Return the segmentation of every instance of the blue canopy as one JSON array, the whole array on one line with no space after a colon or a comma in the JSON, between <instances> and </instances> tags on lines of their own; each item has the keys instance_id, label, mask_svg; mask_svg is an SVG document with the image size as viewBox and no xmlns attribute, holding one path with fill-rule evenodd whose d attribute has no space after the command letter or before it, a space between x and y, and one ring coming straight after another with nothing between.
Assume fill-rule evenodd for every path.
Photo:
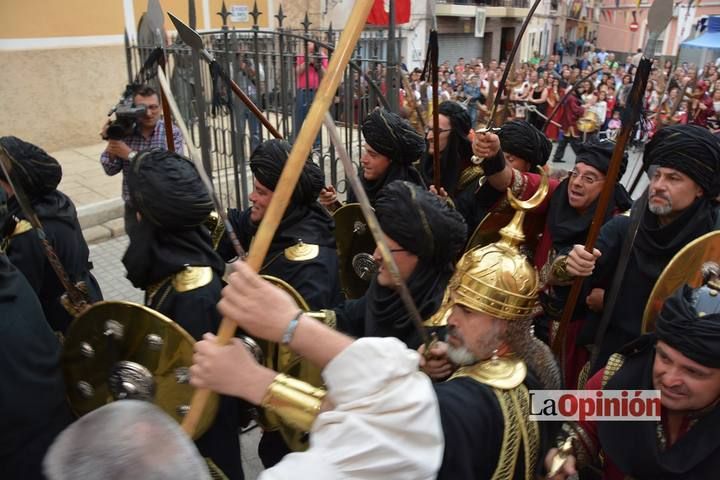
<instances>
[{"instance_id":1,"label":"blue canopy","mask_svg":"<svg viewBox=\"0 0 720 480\"><path fill-rule=\"evenodd\" d=\"M697 48L716 49L720 49L720 32L710 32L702 35L694 39L682 42L680 46L684 48Z\"/></svg>"},{"instance_id":2,"label":"blue canopy","mask_svg":"<svg viewBox=\"0 0 720 480\"><path fill-rule=\"evenodd\" d=\"M716 15L708 17L707 24L707 28L705 33L691 40L684 41L680 45L679 60L694 63L699 66L705 65L709 61L715 61L720 55L720 16Z\"/></svg>"}]
</instances>

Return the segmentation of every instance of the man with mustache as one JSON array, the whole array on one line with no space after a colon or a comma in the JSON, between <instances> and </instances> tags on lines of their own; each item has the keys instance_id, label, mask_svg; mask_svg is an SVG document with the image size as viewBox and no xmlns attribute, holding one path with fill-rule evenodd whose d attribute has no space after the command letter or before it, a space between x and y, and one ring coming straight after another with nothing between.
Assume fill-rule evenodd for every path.
<instances>
[{"instance_id":1,"label":"man with mustache","mask_svg":"<svg viewBox=\"0 0 720 480\"><path fill-rule=\"evenodd\" d=\"M703 480L717 477L720 466L720 438L717 434L720 416L720 284L716 275L708 284L694 290L686 284L666 300L656 322L656 332L645 335L623 348L621 353L613 354L607 364L588 381L586 388L592 390L659 390L661 395L660 421L582 421L564 424L565 435L573 438L572 452L552 480L563 480L590 464L601 469L605 480L619 480L630 478L641 480ZM552 449L545 458L549 470L558 450Z\"/></svg>"},{"instance_id":2,"label":"man with mustache","mask_svg":"<svg viewBox=\"0 0 720 480\"><path fill-rule=\"evenodd\" d=\"M644 164L650 175L647 209L643 212L627 265L602 345L595 345L599 350L597 361L591 368L591 374L602 367L611 355L639 335L643 310L654 285L661 272L677 252L689 242L717 228L719 218L716 198L720 192L720 141L706 129L691 125L679 125L664 128L657 133L644 149ZM618 216L603 226L593 254L586 252L581 244L574 246L567 258L566 272L573 276L592 276L591 284L603 286L608 285L613 277L624 239L630 229L630 217ZM594 338L596 332L590 331L582 334ZM586 325L591 330L598 328L596 323Z\"/></svg>"},{"instance_id":3,"label":"man with mustache","mask_svg":"<svg viewBox=\"0 0 720 480\"><path fill-rule=\"evenodd\" d=\"M326 473L322 478L425 478L456 479L534 478L541 453L552 438L553 422L541 424L528 420L529 388L560 388L560 374L549 348L533 336L531 325L539 284L536 271L517 247L524 238L504 232L499 242L464 254L448 286L448 301L442 308L449 311L448 355L461 364L449 380L434 385L434 397L428 406L430 392L407 383L406 392L398 392L401 384L417 376L418 358L414 351L397 352L397 340L386 338L351 339L300 313L291 299L258 278L246 265L237 265L218 309L251 335L284 343L322 368L329 393L257 365L239 342L221 347L213 335L198 343L190 378L194 385L241 397L260 405L311 434L310 450L289 456L268 472L266 478L287 478L288 472L309 478L311 473ZM437 475L427 475L437 457L432 447L438 446L436 435L438 405L444 440L444 455ZM420 414L428 429L417 429Z\"/></svg>"}]
</instances>

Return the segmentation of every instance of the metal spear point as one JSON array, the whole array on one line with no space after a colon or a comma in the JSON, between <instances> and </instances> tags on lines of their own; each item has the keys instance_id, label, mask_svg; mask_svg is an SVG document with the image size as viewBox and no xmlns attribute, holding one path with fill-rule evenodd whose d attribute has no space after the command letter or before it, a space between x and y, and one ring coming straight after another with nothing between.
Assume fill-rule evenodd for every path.
<instances>
[{"instance_id":1,"label":"metal spear point","mask_svg":"<svg viewBox=\"0 0 720 480\"><path fill-rule=\"evenodd\" d=\"M171 13L168 14L181 39L189 46L196 51L215 69L228 84L233 91L253 114L258 118L268 131L276 138L281 139L281 135L255 104L229 76L212 55L205 47L199 34Z\"/></svg>"}]
</instances>

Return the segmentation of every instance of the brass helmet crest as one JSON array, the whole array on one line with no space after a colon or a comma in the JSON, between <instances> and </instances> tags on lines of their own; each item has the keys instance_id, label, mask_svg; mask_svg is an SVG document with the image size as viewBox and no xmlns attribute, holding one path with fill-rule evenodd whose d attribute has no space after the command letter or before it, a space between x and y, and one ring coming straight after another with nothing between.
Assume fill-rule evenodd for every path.
<instances>
[{"instance_id":1,"label":"brass helmet crest","mask_svg":"<svg viewBox=\"0 0 720 480\"><path fill-rule=\"evenodd\" d=\"M501 239L495 243L473 249L465 253L458 263L456 271L448 286L449 296L449 305L456 303L501 319L510 320L518 320L528 318L536 307L540 283L536 269L518 247L526 240L522 228L523 218L527 210L537 207L545 198L548 192L548 177L542 169L542 182L536 193L528 201L518 201L508 189L508 199L516 212L510 223L500 230Z\"/></svg>"}]
</instances>

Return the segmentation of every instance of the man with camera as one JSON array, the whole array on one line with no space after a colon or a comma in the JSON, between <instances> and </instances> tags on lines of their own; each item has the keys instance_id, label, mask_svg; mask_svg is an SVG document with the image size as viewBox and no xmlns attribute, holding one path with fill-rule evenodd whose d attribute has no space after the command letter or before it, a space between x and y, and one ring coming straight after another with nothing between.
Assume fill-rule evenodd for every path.
<instances>
[{"instance_id":1,"label":"man with camera","mask_svg":"<svg viewBox=\"0 0 720 480\"><path fill-rule=\"evenodd\" d=\"M166 134L162 120L160 99L156 90L146 85L138 85L132 90L129 86L123 101L115 108L116 120L107 123L104 127L101 134L104 139L108 140L107 148L101 155L100 160L104 170L110 176L123 172L122 198L125 203L125 211L124 216L126 233L137 223L136 212L129 195L126 178L131 162L139 151L151 148L160 148L167 149ZM173 137L174 151L183 154L183 136L178 127L173 124Z\"/></svg>"}]
</instances>

